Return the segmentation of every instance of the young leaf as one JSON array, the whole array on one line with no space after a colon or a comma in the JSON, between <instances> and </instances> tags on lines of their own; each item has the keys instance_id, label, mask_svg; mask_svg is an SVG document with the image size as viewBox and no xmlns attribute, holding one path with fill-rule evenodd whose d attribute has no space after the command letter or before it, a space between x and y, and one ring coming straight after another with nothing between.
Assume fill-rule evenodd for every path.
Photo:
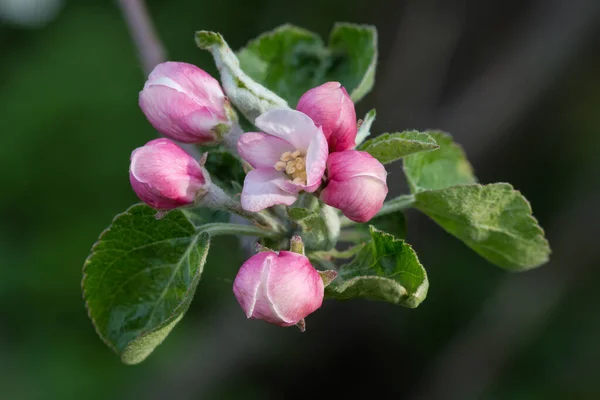
<instances>
[{"instance_id":1,"label":"young leaf","mask_svg":"<svg viewBox=\"0 0 600 400\"><path fill-rule=\"evenodd\" d=\"M99 335L121 358L124 363L135 364L142 361L164 340L186 311L191 301L200 278L209 248L210 238L208 233L197 234L194 228L181 211L172 211L159 220L155 219L156 211L145 205L134 205L124 213L117 216L109 228L103 232L84 265L83 293L88 311Z\"/></svg>"},{"instance_id":2,"label":"young leaf","mask_svg":"<svg viewBox=\"0 0 600 400\"><path fill-rule=\"evenodd\" d=\"M356 102L370 90L373 84L377 53L377 34L374 27L348 24L337 24L332 31L329 48L325 47L321 38L312 32L292 25L286 24L263 34L251 41L237 53L241 68L252 78L285 98L290 105L295 105L304 92L328 81L339 81L351 95L352 99Z\"/></svg>"},{"instance_id":3,"label":"young leaf","mask_svg":"<svg viewBox=\"0 0 600 400\"><path fill-rule=\"evenodd\" d=\"M326 205L322 205L319 212L312 211L302 208L288 208L288 214L290 218L297 223L302 228L301 236L307 249L312 250L327 250L332 249L335 245L339 236L340 230L339 219L334 209Z\"/></svg>"},{"instance_id":4,"label":"young leaf","mask_svg":"<svg viewBox=\"0 0 600 400\"><path fill-rule=\"evenodd\" d=\"M199 48L212 52L215 63L221 75L221 82L224 90L228 97L233 103L248 120L253 123L256 118L263 113L273 108L288 108L287 103L276 94L261 85L255 81L240 68L240 64L236 56L227 44L221 34L207 31L196 32L196 42Z\"/></svg>"},{"instance_id":5,"label":"young leaf","mask_svg":"<svg viewBox=\"0 0 600 400\"><path fill-rule=\"evenodd\" d=\"M532 215L531 207L527 200L508 183L496 183L487 185L472 184L447 188L439 190L421 192L416 195L416 207L435 221L447 231L464 242L475 251L492 263L509 270L520 271L540 266L548 261L551 252L543 230Z\"/></svg>"},{"instance_id":6,"label":"young leaf","mask_svg":"<svg viewBox=\"0 0 600 400\"><path fill-rule=\"evenodd\" d=\"M473 173L473 169L467 159L462 148L454 142L449 134L441 132L428 131L427 133L433 138L439 147L437 151L415 153L404 158L404 170L412 193L416 193L424 190L432 190L441 189L455 185L476 183L476 179Z\"/></svg>"},{"instance_id":7,"label":"young leaf","mask_svg":"<svg viewBox=\"0 0 600 400\"><path fill-rule=\"evenodd\" d=\"M307 30L289 24L285 24L273 30L262 34L248 43L246 47L237 52L241 67L248 75L286 99L291 105L295 105L300 97L305 91L322 83L329 54L319 36Z\"/></svg>"},{"instance_id":8,"label":"young leaf","mask_svg":"<svg viewBox=\"0 0 600 400\"><path fill-rule=\"evenodd\" d=\"M373 87L378 54L378 44L377 31L374 26L345 23L337 23L330 34L329 47L333 53L333 66L328 72L328 80L340 81L346 88L354 102L361 100Z\"/></svg>"},{"instance_id":9,"label":"young leaf","mask_svg":"<svg viewBox=\"0 0 600 400\"><path fill-rule=\"evenodd\" d=\"M366 151L383 164L387 164L398 160L411 154L419 152L434 150L439 148L434 139L429 134L416 131L407 131L398 133L386 133L365 142L357 148L357 150Z\"/></svg>"},{"instance_id":10,"label":"young leaf","mask_svg":"<svg viewBox=\"0 0 600 400\"><path fill-rule=\"evenodd\" d=\"M371 132L370 133L371 127L376 117L376 110L372 108L365 116L359 128L358 129L356 138L355 142L358 147L366 138L370 136Z\"/></svg>"},{"instance_id":11,"label":"young leaf","mask_svg":"<svg viewBox=\"0 0 600 400\"><path fill-rule=\"evenodd\" d=\"M417 307L426 297L429 285L426 272L411 246L404 241L370 226L372 240L365 245L353 261L341 267L337 277L326 289L327 296L340 299L346 299L360 297L372 300L385 301L411 308Z\"/></svg>"}]
</instances>

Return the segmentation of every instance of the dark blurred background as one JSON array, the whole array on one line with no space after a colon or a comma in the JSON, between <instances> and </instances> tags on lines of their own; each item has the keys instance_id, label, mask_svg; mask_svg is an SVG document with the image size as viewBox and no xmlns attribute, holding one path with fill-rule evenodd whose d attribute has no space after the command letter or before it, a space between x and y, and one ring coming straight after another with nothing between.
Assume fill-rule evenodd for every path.
<instances>
[{"instance_id":1,"label":"dark blurred background","mask_svg":"<svg viewBox=\"0 0 600 400\"><path fill-rule=\"evenodd\" d=\"M234 49L264 31L288 21L327 36L335 20L375 24L380 32L380 56L375 90L358 105L358 115L377 107L374 132L435 128L449 131L465 148L481 182L509 181L527 196L555 251L549 264L531 272L513 275L495 268L418 213L409 212L409 236L429 274L431 285L427 300L416 310L365 301L328 302L308 320L307 333L246 320L230 289L242 257L231 253L234 238L217 238L191 310L150 359L137 366L125 366L98 338L85 312L80 287L82 264L93 242L115 215L137 201L126 177L131 150L156 136L136 104L145 76L117 2L104 0L0 0L0 168L3 185L0 205L0 399L250 399L313 398L332 391L338 398L468 399L600 399L600 252L599 239L600 63L600 0L464 0L460 1L402 0L343 1L339 0L197 0L149 1L148 7L171 60L192 62L215 74L210 55L195 48L193 32L200 29L221 31ZM393 166L389 179L393 196L406 191L399 165Z\"/></svg>"}]
</instances>

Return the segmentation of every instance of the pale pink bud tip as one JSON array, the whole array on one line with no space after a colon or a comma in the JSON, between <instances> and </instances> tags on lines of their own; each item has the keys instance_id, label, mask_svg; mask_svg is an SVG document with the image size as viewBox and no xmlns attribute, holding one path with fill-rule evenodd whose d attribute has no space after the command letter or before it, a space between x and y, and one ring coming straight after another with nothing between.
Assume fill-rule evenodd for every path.
<instances>
[{"instance_id":1,"label":"pale pink bud tip","mask_svg":"<svg viewBox=\"0 0 600 400\"><path fill-rule=\"evenodd\" d=\"M203 191L207 191L210 185L210 180L207 173L194 158L189 155L182 149L170 140L162 138L150 141L142 147L136 149L132 152L130 168L130 180L133 190L142 201L154 208L160 210L168 210L193 203L197 195Z\"/></svg>"},{"instance_id":2,"label":"pale pink bud tip","mask_svg":"<svg viewBox=\"0 0 600 400\"><path fill-rule=\"evenodd\" d=\"M306 256L286 251L275 252L270 251L259 253L253 256L242 265L235 279L233 289L235 296L248 318L260 319L273 324L285 327L298 324L305 317L321 307L324 295L324 284L318 272L312 266Z\"/></svg>"},{"instance_id":3,"label":"pale pink bud tip","mask_svg":"<svg viewBox=\"0 0 600 400\"><path fill-rule=\"evenodd\" d=\"M359 223L368 221L380 210L387 195L388 191L386 183L387 172L382 164L368 153L360 151L351 150L330 154L327 161L328 183L321 195L321 199L330 206L340 209L347 218Z\"/></svg>"},{"instance_id":4,"label":"pale pink bud tip","mask_svg":"<svg viewBox=\"0 0 600 400\"><path fill-rule=\"evenodd\" d=\"M328 142L330 152L337 152L355 148L355 140L357 133L357 123L354 105L345 88L338 82L327 82L327 83L309 90L300 98L297 106L297 110L302 112L310 117L314 122L316 126L321 127Z\"/></svg>"},{"instance_id":5,"label":"pale pink bud tip","mask_svg":"<svg viewBox=\"0 0 600 400\"><path fill-rule=\"evenodd\" d=\"M221 124L230 124L225 107L226 101L223 91L217 80L201 69L193 65L180 62L166 62L157 65L150 75L139 96L139 103L142 110L154 128L169 138L187 143L203 143L212 142L218 139L216 132Z\"/></svg>"}]
</instances>

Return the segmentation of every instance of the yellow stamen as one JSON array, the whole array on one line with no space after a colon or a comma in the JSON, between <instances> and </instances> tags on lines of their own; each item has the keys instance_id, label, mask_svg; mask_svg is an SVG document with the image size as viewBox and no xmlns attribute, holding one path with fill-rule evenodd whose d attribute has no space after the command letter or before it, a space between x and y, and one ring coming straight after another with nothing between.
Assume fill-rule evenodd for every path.
<instances>
[{"instance_id":1,"label":"yellow stamen","mask_svg":"<svg viewBox=\"0 0 600 400\"><path fill-rule=\"evenodd\" d=\"M281 156L280 160L285 162L289 161L292 157L292 153L288 151L285 151Z\"/></svg>"},{"instance_id":2,"label":"yellow stamen","mask_svg":"<svg viewBox=\"0 0 600 400\"><path fill-rule=\"evenodd\" d=\"M280 158L281 159L274 164L274 168L278 171L284 171L290 178L294 182L300 184L306 184L307 176L306 171L306 160L300 151L297 150L293 152L287 151L281 154Z\"/></svg>"}]
</instances>

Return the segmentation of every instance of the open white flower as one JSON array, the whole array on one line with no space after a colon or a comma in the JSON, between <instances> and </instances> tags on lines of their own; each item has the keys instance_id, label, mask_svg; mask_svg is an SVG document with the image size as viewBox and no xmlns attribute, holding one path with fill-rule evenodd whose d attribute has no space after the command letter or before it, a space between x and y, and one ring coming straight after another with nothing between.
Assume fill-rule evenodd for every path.
<instances>
[{"instance_id":1,"label":"open white flower","mask_svg":"<svg viewBox=\"0 0 600 400\"><path fill-rule=\"evenodd\" d=\"M278 204L292 205L301 191L314 192L320 185L325 171L328 154L327 141L321 129L316 126L311 118L301 112L288 109L273 109L261 115L255 121L255 125L264 132L252 132L243 134L237 144L240 156L250 164L254 169L248 173L245 179L241 199L242 206L246 211L256 212Z\"/></svg>"}]
</instances>

